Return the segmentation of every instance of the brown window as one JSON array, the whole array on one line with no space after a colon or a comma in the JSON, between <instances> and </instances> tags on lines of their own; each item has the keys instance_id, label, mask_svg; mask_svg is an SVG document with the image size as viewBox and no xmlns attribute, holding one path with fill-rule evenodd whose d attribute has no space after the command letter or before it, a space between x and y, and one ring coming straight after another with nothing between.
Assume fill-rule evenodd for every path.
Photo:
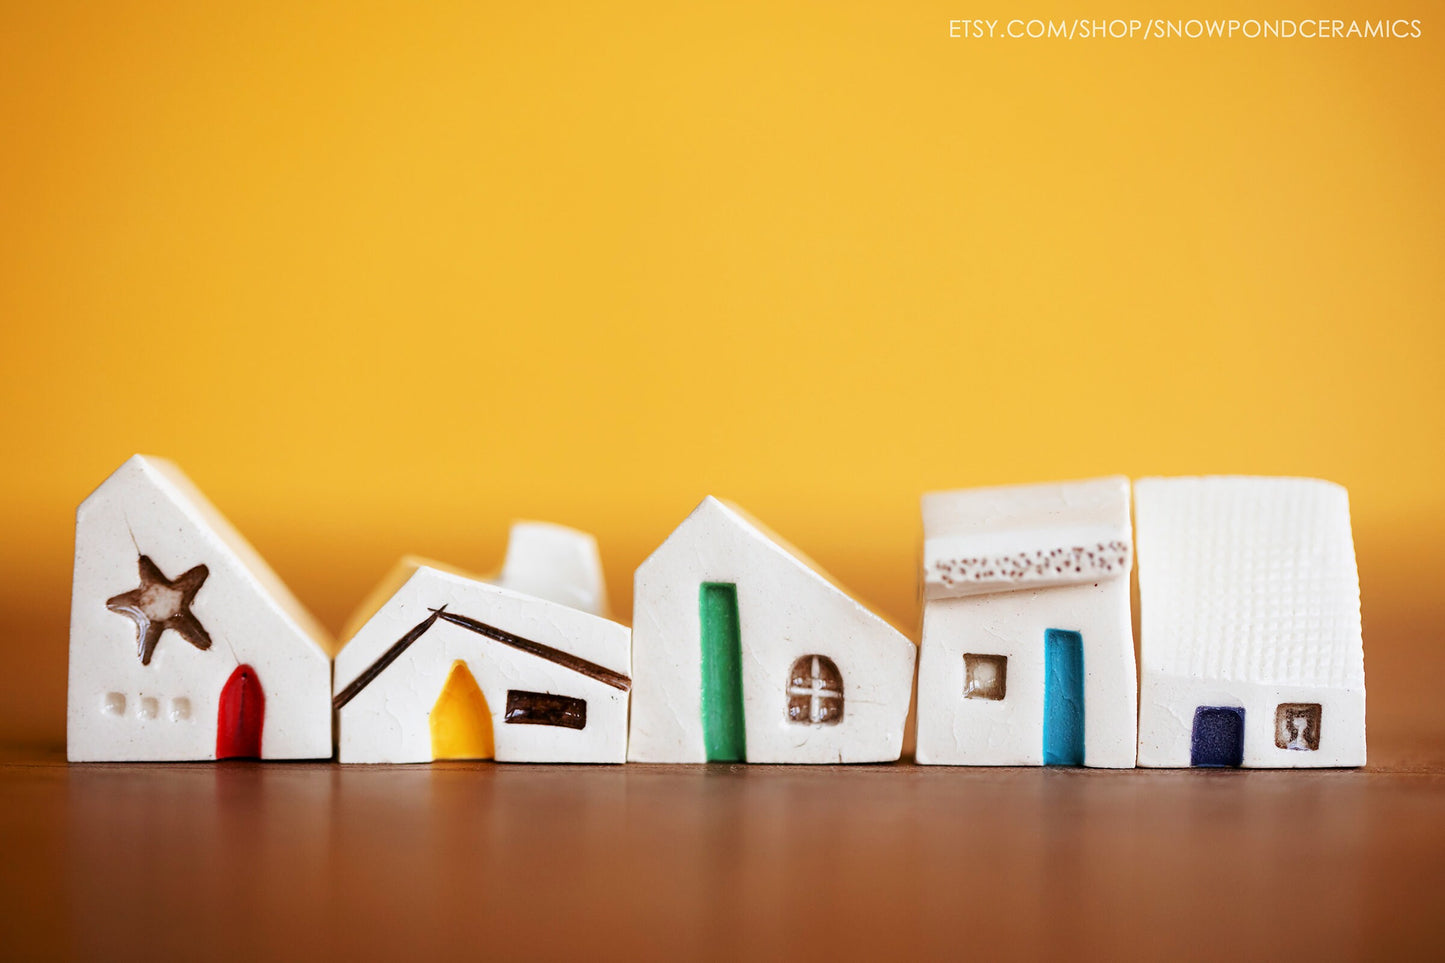
<instances>
[{"instance_id":1,"label":"brown window","mask_svg":"<svg viewBox=\"0 0 1445 963\"><path fill-rule=\"evenodd\" d=\"M1320 704L1287 703L1277 706L1275 742L1278 748L1291 750L1316 751L1319 747L1322 708Z\"/></svg>"},{"instance_id":2,"label":"brown window","mask_svg":"<svg viewBox=\"0 0 1445 963\"><path fill-rule=\"evenodd\" d=\"M830 658L819 655L806 655L793 662L787 689L788 701L787 717L791 723L833 725L842 720L844 707L843 680L837 666Z\"/></svg>"},{"instance_id":3,"label":"brown window","mask_svg":"<svg viewBox=\"0 0 1445 963\"><path fill-rule=\"evenodd\" d=\"M584 729L586 725L586 700L566 696L521 690L508 690L504 722L508 724L524 724L553 726L575 729Z\"/></svg>"},{"instance_id":4,"label":"brown window","mask_svg":"<svg viewBox=\"0 0 1445 963\"><path fill-rule=\"evenodd\" d=\"M964 698L992 700L996 701L1005 699L1006 689L1007 657L1000 655L967 653L963 655L965 666Z\"/></svg>"}]
</instances>

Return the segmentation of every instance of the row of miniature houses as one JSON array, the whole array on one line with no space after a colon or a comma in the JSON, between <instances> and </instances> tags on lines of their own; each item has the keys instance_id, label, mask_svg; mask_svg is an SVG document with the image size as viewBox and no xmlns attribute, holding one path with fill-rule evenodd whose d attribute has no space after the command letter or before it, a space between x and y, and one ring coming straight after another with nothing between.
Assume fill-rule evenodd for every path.
<instances>
[{"instance_id":1,"label":"row of miniature houses","mask_svg":"<svg viewBox=\"0 0 1445 963\"><path fill-rule=\"evenodd\" d=\"M807 557L733 505L708 497L636 571L632 629L610 619L596 543L590 536L554 525L518 523L501 573L485 580L418 559L405 561L361 607L334 656L327 635L245 541L173 464L136 455L104 482L78 509L69 677L68 756L75 761L330 758L347 763L401 763L453 758L586 763L655 762L854 763L899 759L917 669L917 762L948 765L1353 766L1365 761L1363 668L1358 585L1346 494L1337 485L1310 479L1216 478L1144 479L1133 486L1139 560L1142 684L1136 669L1129 593L1135 541L1130 521L1130 483L1125 478L937 493L924 496L922 650L843 590Z\"/></svg>"}]
</instances>

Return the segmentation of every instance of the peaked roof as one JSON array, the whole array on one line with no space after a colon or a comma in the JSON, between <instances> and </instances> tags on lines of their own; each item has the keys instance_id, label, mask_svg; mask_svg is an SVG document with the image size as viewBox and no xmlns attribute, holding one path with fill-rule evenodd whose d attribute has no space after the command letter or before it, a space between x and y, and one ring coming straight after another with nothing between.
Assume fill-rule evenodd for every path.
<instances>
[{"instance_id":1,"label":"peaked roof","mask_svg":"<svg viewBox=\"0 0 1445 963\"><path fill-rule=\"evenodd\" d=\"M604 617L609 616L605 583L596 540L590 533L547 522L517 521L511 525L505 559L501 570L493 575L481 575L440 561L417 555L405 555L376 583L359 605L354 608L338 638L343 646L348 641L424 566L471 581L487 582Z\"/></svg>"},{"instance_id":2,"label":"peaked roof","mask_svg":"<svg viewBox=\"0 0 1445 963\"><path fill-rule=\"evenodd\" d=\"M924 534L923 575L927 598L955 597L1092 582L1128 575L1133 561L1129 509L1129 480L1121 475L1081 481L992 487L930 493L922 497Z\"/></svg>"},{"instance_id":3,"label":"peaked roof","mask_svg":"<svg viewBox=\"0 0 1445 963\"><path fill-rule=\"evenodd\" d=\"M339 651L421 568L430 568L461 577L481 581L481 577L449 564L418 555L405 555L391 567L352 611L337 638Z\"/></svg>"},{"instance_id":4,"label":"peaked roof","mask_svg":"<svg viewBox=\"0 0 1445 963\"><path fill-rule=\"evenodd\" d=\"M1341 486L1317 479L1235 477L1141 478L1135 489L1140 564L1141 660L1146 670L1179 678L1231 680L1271 685L1362 686L1364 681L1359 588L1346 491Z\"/></svg>"},{"instance_id":5,"label":"peaked roof","mask_svg":"<svg viewBox=\"0 0 1445 963\"><path fill-rule=\"evenodd\" d=\"M904 634L887 619L873 610L845 588L835 577L809 556L735 503L709 495L705 497L687 517L671 533L643 564L644 566L676 542L690 537L690 532L706 519L717 518L755 534L791 560L801 571L825 583L841 596L857 604L883 627L900 635Z\"/></svg>"},{"instance_id":6,"label":"peaked roof","mask_svg":"<svg viewBox=\"0 0 1445 963\"><path fill-rule=\"evenodd\" d=\"M164 458L135 454L102 482L77 508L78 517L94 502L104 497L108 490L125 479L138 478L177 506L180 511L215 534L253 583L253 587L269 596L297 630L329 657L334 653L331 635L290 590L256 550L211 502L177 465Z\"/></svg>"},{"instance_id":7,"label":"peaked roof","mask_svg":"<svg viewBox=\"0 0 1445 963\"><path fill-rule=\"evenodd\" d=\"M630 690L631 680L626 674L557 647L514 633L442 604L429 610L429 615L381 650L343 685L339 675L332 707L339 710L358 695L440 621L460 627L483 637L558 665L623 691ZM510 589L496 584L421 564L402 587L378 609L377 615L385 611L406 587L419 580L448 583L473 591L480 597L492 595L525 600L548 611L546 622L559 629L569 620L587 620L614 625L609 619L557 602ZM348 646L362 641L373 652L372 641L358 639L348 640Z\"/></svg>"}]
</instances>

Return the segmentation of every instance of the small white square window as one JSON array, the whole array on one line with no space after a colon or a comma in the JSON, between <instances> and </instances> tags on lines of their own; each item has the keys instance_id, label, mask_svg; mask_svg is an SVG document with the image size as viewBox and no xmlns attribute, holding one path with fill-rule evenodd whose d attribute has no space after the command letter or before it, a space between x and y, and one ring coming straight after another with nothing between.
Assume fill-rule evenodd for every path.
<instances>
[{"instance_id":1,"label":"small white square window","mask_svg":"<svg viewBox=\"0 0 1445 963\"><path fill-rule=\"evenodd\" d=\"M103 710L106 714L119 716L125 714L126 704L126 698L124 694L119 692L111 692L106 694L103 700Z\"/></svg>"}]
</instances>

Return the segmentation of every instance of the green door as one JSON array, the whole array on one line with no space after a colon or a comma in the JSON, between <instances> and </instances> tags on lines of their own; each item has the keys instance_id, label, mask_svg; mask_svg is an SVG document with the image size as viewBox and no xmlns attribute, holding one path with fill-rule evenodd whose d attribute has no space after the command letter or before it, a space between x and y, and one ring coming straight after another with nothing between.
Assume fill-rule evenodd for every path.
<instances>
[{"instance_id":1,"label":"green door","mask_svg":"<svg viewBox=\"0 0 1445 963\"><path fill-rule=\"evenodd\" d=\"M702 657L702 714L706 752L708 761L746 761L741 660L741 645L738 600L735 584L707 582L700 586L700 606Z\"/></svg>"}]
</instances>

